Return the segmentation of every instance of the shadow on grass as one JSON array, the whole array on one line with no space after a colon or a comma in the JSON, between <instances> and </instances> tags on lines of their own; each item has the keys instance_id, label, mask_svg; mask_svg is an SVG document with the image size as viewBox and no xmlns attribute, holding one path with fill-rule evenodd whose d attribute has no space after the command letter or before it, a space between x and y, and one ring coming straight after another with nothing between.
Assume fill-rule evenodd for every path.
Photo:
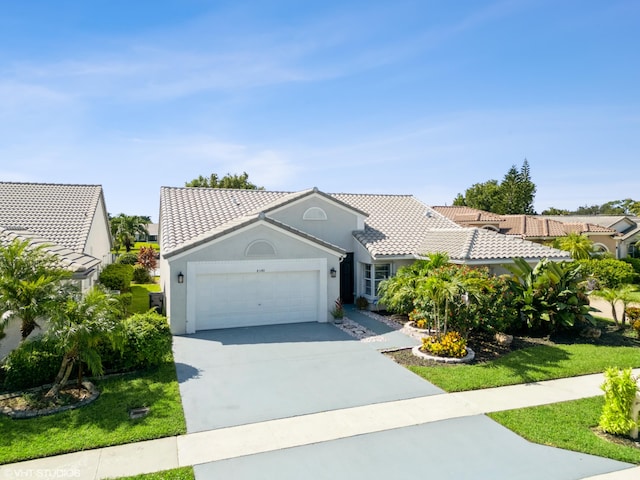
<instances>
[{"instance_id":1,"label":"shadow on grass","mask_svg":"<svg viewBox=\"0 0 640 480\"><path fill-rule=\"evenodd\" d=\"M528 383L538 381L546 376L551 371L560 367L560 363L568 361L571 357L570 353L561 348L547 345L540 345L515 351L490 363L478 365L474 368L486 370L499 369L499 368L508 370L514 376L521 380L522 383Z\"/></svg>"}]
</instances>

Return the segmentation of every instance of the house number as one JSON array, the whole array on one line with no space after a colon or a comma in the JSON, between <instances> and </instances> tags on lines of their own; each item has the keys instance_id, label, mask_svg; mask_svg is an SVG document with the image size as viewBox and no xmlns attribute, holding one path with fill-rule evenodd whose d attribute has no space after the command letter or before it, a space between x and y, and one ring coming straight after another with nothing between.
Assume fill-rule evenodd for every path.
<instances>
[{"instance_id":1,"label":"house number","mask_svg":"<svg viewBox=\"0 0 640 480\"><path fill-rule=\"evenodd\" d=\"M257 269L257 273L264 273L265 271L265 269Z\"/></svg>"}]
</instances>

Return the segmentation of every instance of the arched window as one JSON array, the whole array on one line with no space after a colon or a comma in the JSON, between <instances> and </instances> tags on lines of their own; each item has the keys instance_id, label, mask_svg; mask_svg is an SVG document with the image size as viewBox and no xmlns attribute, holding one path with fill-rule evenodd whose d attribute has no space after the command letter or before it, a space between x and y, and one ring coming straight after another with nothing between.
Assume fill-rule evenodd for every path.
<instances>
[{"instance_id":1,"label":"arched window","mask_svg":"<svg viewBox=\"0 0 640 480\"><path fill-rule=\"evenodd\" d=\"M303 216L303 220L307 220L322 221L327 220L327 216L325 211L321 208L317 207L310 207L304 212Z\"/></svg>"},{"instance_id":2,"label":"arched window","mask_svg":"<svg viewBox=\"0 0 640 480\"><path fill-rule=\"evenodd\" d=\"M256 240L248 245L245 252L245 256L250 257L258 257L275 256L276 252L275 247L269 242L265 240Z\"/></svg>"}]
</instances>

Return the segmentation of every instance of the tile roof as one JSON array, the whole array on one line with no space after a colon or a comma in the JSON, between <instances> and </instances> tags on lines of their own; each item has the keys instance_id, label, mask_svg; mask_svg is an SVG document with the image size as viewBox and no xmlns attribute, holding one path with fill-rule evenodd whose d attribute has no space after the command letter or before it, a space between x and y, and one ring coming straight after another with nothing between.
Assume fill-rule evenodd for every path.
<instances>
[{"instance_id":1,"label":"tile roof","mask_svg":"<svg viewBox=\"0 0 640 480\"><path fill-rule=\"evenodd\" d=\"M102 195L102 187L98 185L75 185L5 182L0 182L0 226L9 229L29 231L47 240L76 252L80 252L84 250L99 200Z\"/></svg>"},{"instance_id":2,"label":"tile roof","mask_svg":"<svg viewBox=\"0 0 640 480\"><path fill-rule=\"evenodd\" d=\"M446 251L452 260L467 261L498 261L516 257L569 259L567 253L517 238L509 237L479 228L463 228L435 210L409 195L349 194L345 193L325 194L314 189L297 192L275 192L254 190L161 187L161 245L164 255L171 255L229 232L255 220L259 213L283 206L290 202L316 192L339 202L366 216L365 230L353 232L355 238L376 258L393 256L398 257L418 257L424 254L440 251Z\"/></svg>"},{"instance_id":3,"label":"tile roof","mask_svg":"<svg viewBox=\"0 0 640 480\"><path fill-rule=\"evenodd\" d=\"M508 235L515 235L527 238L554 238L567 235L569 233L594 233L615 234L616 230L600 225L581 221L563 222L557 220L553 217L525 215L500 215L467 207L444 207L438 206L433 208L461 226L467 226L471 225L478 226L482 223L495 224L501 233Z\"/></svg>"},{"instance_id":4,"label":"tile roof","mask_svg":"<svg viewBox=\"0 0 640 480\"><path fill-rule=\"evenodd\" d=\"M411 195L344 194L330 194L345 203L369 214L363 232L355 232L353 236L365 246L373 256L390 255L398 256L407 255L414 255L418 253L425 234L432 229L447 228L459 228L456 224L424 204Z\"/></svg>"},{"instance_id":5,"label":"tile roof","mask_svg":"<svg viewBox=\"0 0 640 480\"><path fill-rule=\"evenodd\" d=\"M90 270L100 264L100 260L94 257L53 243L48 240L43 238L32 232L21 230L13 230L0 227L0 244L6 246L14 240L29 241L32 248L42 246L44 251L56 256L59 262L59 267L74 272L84 272Z\"/></svg>"},{"instance_id":6,"label":"tile roof","mask_svg":"<svg viewBox=\"0 0 640 480\"><path fill-rule=\"evenodd\" d=\"M558 260L571 260L570 255L566 252L522 239L518 237L505 235L494 231L476 227L472 228L467 228L431 230L425 237L420 249L423 254L430 252L446 252L452 261L485 263L486 262L504 262L516 257L521 257L527 259L552 258Z\"/></svg>"},{"instance_id":7,"label":"tile roof","mask_svg":"<svg viewBox=\"0 0 640 480\"><path fill-rule=\"evenodd\" d=\"M503 221L501 216L493 213L464 206L432 206L433 209L460 225L466 224L489 223L498 223Z\"/></svg>"}]
</instances>

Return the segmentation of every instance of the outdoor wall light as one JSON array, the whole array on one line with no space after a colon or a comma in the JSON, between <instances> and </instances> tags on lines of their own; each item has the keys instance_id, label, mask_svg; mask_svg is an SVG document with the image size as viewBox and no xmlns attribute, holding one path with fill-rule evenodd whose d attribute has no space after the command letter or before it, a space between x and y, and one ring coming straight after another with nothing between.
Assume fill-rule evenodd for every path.
<instances>
[{"instance_id":1,"label":"outdoor wall light","mask_svg":"<svg viewBox=\"0 0 640 480\"><path fill-rule=\"evenodd\" d=\"M178 283L182 284L183 282L184 284L184 276L182 272L179 272L178 276L177 274Z\"/></svg>"},{"instance_id":2,"label":"outdoor wall light","mask_svg":"<svg viewBox=\"0 0 640 480\"><path fill-rule=\"evenodd\" d=\"M332 278L336 278L337 273L336 269L332 267L330 270L330 275Z\"/></svg>"}]
</instances>

